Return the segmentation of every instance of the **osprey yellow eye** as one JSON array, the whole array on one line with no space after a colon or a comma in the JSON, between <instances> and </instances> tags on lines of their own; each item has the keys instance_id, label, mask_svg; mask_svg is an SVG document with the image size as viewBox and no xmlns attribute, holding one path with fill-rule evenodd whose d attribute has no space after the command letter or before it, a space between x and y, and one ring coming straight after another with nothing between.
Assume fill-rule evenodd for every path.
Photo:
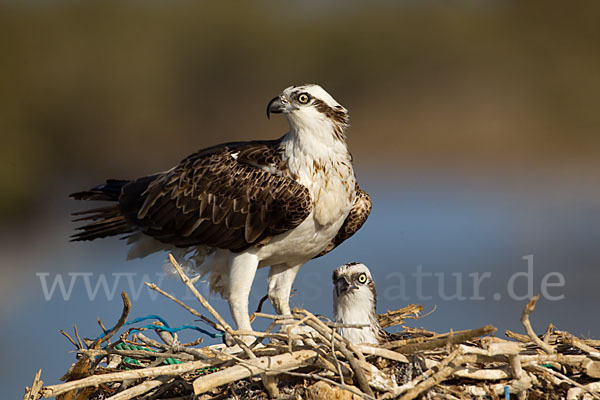
<instances>
[{"instance_id":1,"label":"osprey yellow eye","mask_svg":"<svg viewBox=\"0 0 600 400\"><path fill-rule=\"evenodd\" d=\"M366 283L367 279L367 277L365 273L361 273L358 277L358 282L362 284Z\"/></svg>"},{"instance_id":2,"label":"osprey yellow eye","mask_svg":"<svg viewBox=\"0 0 600 400\"><path fill-rule=\"evenodd\" d=\"M298 101L302 104L306 104L309 102L310 98L310 96L306 93L302 93L298 95Z\"/></svg>"}]
</instances>

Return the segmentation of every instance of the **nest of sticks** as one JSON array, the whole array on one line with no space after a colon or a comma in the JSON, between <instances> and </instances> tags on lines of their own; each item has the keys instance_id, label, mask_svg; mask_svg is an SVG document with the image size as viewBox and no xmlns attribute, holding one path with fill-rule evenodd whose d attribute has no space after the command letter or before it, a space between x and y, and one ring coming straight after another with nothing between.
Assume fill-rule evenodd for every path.
<instances>
[{"instance_id":1,"label":"nest of sticks","mask_svg":"<svg viewBox=\"0 0 600 400\"><path fill-rule=\"evenodd\" d=\"M62 379L64 383L44 387L39 370L31 387L26 388L25 400L55 397L60 400L193 399L394 399L467 399L471 398L566 399L600 399L600 341L582 339L550 326L542 336L535 335L528 317L534 309L537 296L527 304L521 316L526 335L506 331L507 340L492 336L497 329L490 325L476 329L439 334L425 330L405 327L402 333L394 335L389 342L379 345L354 345L335 333L340 325L301 309L294 309L292 315L278 316L256 312L253 317L269 319L271 323L264 332L234 331L197 290L175 260L170 258L183 282L212 316L213 321L150 282L146 285L186 308L190 312L224 333L229 343L201 347L201 337L196 342L181 344L174 333L157 330L160 341L149 338L141 332L133 334L128 330L111 340L125 326L131 306L126 293L122 294L124 306L120 319L114 327L106 332L103 337L95 340L81 340L75 328L75 339L63 332L77 348L77 360ZM400 325L407 319L418 319L421 306L411 305L402 309L379 315L382 327ZM243 340L248 334L257 338L249 345Z\"/></svg>"}]
</instances>

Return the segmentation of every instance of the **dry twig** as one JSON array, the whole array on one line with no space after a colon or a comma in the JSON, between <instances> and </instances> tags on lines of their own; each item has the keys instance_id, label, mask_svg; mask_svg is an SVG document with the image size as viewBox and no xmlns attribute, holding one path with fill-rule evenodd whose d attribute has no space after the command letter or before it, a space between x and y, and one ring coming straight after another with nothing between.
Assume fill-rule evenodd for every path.
<instances>
[{"instance_id":1,"label":"dry twig","mask_svg":"<svg viewBox=\"0 0 600 400\"><path fill-rule=\"evenodd\" d=\"M43 370L39 369L35 376L33 383L31 387L26 387L25 396L24 394L23 400L38 400L40 397L40 389L42 388L43 382L40 378L41 376L41 371Z\"/></svg>"},{"instance_id":2,"label":"dry twig","mask_svg":"<svg viewBox=\"0 0 600 400\"><path fill-rule=\"evenodd\" d=\"M525 328L528 335L533 342L541 348L548 354L553 354L555 351L554 347L542 341L535 333L533 329L529 320L529 316L534 309L537 302L539 298L539 294L531 299L524 309L521 318L521 322Z\"/></svg>"},{"instance_id":3,"label":"dry twig","mask_svg":"<svg viewBox=\"0 0 600 400\"><path fill-rule=\"evenodd\" d=\"M152 378L160 376L179 376L188 372L212 366L204 361L193 361L187 363L125 371L89 376L89 377L56 385L47 386L42 388L41 392L44 397L52 397L70 391L92 386L99 386L100 384L112 382L121 382L125 380L133 379Z\"/></svg>"},{"instance_id":4,"label":"dry twig","mask_svg":"<svg viewBox=\"0 0 600 400\"><path fill-rule=\"evenodd\" d=\"M126 292L122 292L121 295L123 303L123 308L122 313L116 325L111 329L101 338L96 339L89 347L94 348L100 344L107 341L126 323L131 307L131 303L128 296Z\"/></svg>"},{"instance_id":5,"label":"dry twig","mask_svg":"<svg viewBox=\"0 0 600 400\"><path fill-rule=\"evenodd\" d=\"M109 400L129 400L146 393L158 387L174 378L169 376L167 377L159 377L155 379L145 381L138 385L132 387L116 394L106 399Z\"/></svg>"}]
</instances>

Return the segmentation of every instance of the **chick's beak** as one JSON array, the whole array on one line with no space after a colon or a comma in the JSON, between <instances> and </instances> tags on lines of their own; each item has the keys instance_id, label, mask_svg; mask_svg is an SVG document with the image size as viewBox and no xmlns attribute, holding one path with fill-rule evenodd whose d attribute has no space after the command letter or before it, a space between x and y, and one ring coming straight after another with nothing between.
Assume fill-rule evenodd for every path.
<instances>
[{"instance_id":1,"label":"chick's beak","mask_svg":"<svg viewBox=\"0 0 600 400\"><path fill-rule=\"evenodd\" d=\"M358 287L348 282L345 277L341 277L336 280L335 285L338 296L342 293L346 292L350 292Z\"/></svg>"}]
</instances>

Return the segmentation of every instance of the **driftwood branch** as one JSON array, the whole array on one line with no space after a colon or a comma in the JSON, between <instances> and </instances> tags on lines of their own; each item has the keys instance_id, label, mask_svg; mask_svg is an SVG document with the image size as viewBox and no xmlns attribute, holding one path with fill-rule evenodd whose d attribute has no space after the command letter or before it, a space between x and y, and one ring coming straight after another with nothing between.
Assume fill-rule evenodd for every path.
<instances>
[{"instance_id":1,"label":"driftwood branch","mask_svg":"<svg viewBox=\"0 0 600 400\"><path fill-rule=\"evenodd\" d=\"M365 396L365 394L353 387L343 383L339 383L315 374L311 374L292 372L290 370L293 364L297 364L297 368L304 365L304 363L298 361L308 356L310 359L310 353L304 354L300 353L308 350L303 350L295 353L287 353L276 357L282 357L278 360L275 360L273 356L273 362L267 362L267 365L274 365L274 368L269 368L257 363L258 359L247 361L242 360L234 356L230 356L238 361L239 361L246 370L243 374L252 373L253 370L257 369L261 371L252 374L256 375L261 372L274 375L281 374L285 374L323 381L334 385L363 397L374 400L375 397ZM230 371L228 379L231 379L231 375L239 374L239 370L235 371ZM317 352L315 352L315 357L321 355ZM194 386L195 394L199 394L196 390L196 386ZM284 361L282 356L286 356L288 358ZM241 378L230 380L232 382ZM295 361L290 360L290 358L295 359ZM228 370L232 370L235 367L233 367ZM193 385L197 385L195 381Z\"/></svg>"},{"instance_id":2,"label":"driftwood branch","mask_svg":"<svg viewBox=\"0 0 600 400\"><path fill-rule=\"evenodd\" d=\"M422 305L412 304L398 310L392 311L389 310L385 313L377 315L378 321L382 328L387 328L393 326L402 324L406 319L417 319L422 310Z\"/></svg>"},{"instance_id":3,"label":"driftwood branch","mask_svg":"<svg viewBox=\"0 0 600 400\"><path fill-rule=\"evenodd\" d=\"M198 369L212 366L204 361L193 361L188 363L148 368L97 375L92 376L78 380L56 385L47 386L42 388L41 392L44 397L53 397L72 390L75 390L91 386L98 386L102 384L117 381L121 382L125 380L133 379L152 378L160 376L179 376L185 373Z\"/></svg>"},{"instance_id":4,"label":"driftwood branch","mask_svg":"<svg viewBox=\"0 0 600 400\"><path fill-rule=\"evenodd\" d=\"M410 343L391 348L402 354L410 354L425 350L431 350L442 347L456 345L475 338L494 333L497 329L491 325L486 326L457 334L451 334L443 338L439 338L427 340L420 343Z\"/></svg>"},{"instance_id":5,"label":"driftwood branch","mask_svg":"<svg viewBox=\"0 0 600 400\"><path fill-rule=\"evenodd\" d=\"M122 292L121 296L123 303L123 308L122 313L116 325L112 328L101 338L96 339L89 347L91 348L95 348L102 343L106 342L120 330L122 326L126 323L131 307L131 303L128 296L126 292Z\"/></svg>"},{"instance_id":6,"label":"driftwood branch","mask_svg":"<svg viewBox=\"0 0 600 400\"><path fill-rule=\"evenodd\" d=\"M41 376L41 371L43 370L39 369L35 376L33 383L31 387L26 387L25 396L24 394L23 400L38 400L40 397L40 389L42 388L43 382L40 378Z\"/></svg>"},{"instance_id":7,"label":"driftwood branch","mask_svg":"<svg viewBox=\"0 0 600 400\"><path fill-rule=\"evenodd\" d=\"M553 354L555 351L554 347L546 343L539 338L535 333L533 329L529 320L529 316L534 309L537 302L539 298L539 294L531 299L524 309L521 318L521 322L525 328L528 335L531 340L548 354Z\"/></svg>"},{"instance_id":8,"label":"driftwood branch","mask_svg":"<svg viewBox=\"0 0 600 400\"><path fill-rule=\"evenodd\" d=\"M319 357L319 354L313 350L302 350L295 352L282 354L277 356L261 357L246 361L242 364L231 367L197 379L193 383L195 395L199 395L219 386L267 372L282 372L308 365L312 363L311 359ZM222 352L221 356L226 356Z\"/></svg>"},{"instance_id":9,"label":"driftwood branch","mask_svg":"<svg viewBox=\"0 0 600 400\"><path fill-rule=\"evenodd\" d=\"M128 400L133 399L150 391L158 387L174 378L162 376L157 378L150 380L145 381L140 384L125 390L110 397L106 400Z\"/></svg>"}]
</instances>

